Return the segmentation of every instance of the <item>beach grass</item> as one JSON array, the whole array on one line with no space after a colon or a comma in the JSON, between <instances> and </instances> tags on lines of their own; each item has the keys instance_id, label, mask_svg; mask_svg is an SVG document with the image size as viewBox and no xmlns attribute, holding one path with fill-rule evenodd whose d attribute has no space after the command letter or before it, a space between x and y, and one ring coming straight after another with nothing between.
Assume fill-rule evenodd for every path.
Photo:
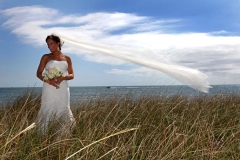
<instances>
[{"instance_id":1,"label":"beach grass","mask_svg":"<svg viewBox=\"0 0 240 160\"><path fill-rule=\"evenodd\" d=\"M199 96L192 98L180 95L173 95L169 97L161 95L149 97L145 96L135 99L130 96L115 96L76 102L71 106L76 121L76 125L71 134L63 138L56 138L56 134L55 125L51 126L51 130L47 135L43 136L39 134L34 124L41 102L41 96L32 92L28 92L14 100L1 104L4 109L0 110L0 159L14 160L18 159L25 160L51 160L74 159L96 160L100 159L105 160L144 160L177 159L239 159L240 155L240 95L236 94L232 95L224 95L222 94Z\"/></svg>"}]
</instances>

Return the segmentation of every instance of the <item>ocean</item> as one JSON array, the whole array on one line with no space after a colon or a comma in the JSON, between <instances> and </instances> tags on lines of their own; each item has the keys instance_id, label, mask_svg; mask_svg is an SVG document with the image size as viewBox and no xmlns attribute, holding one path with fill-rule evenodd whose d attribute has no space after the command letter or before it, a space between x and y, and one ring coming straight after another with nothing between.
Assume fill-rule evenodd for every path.
<instances>
[{"instance_id":1,"label":"ocean","mask_svg":"<svg viewBox=\"0 0 240 160\"><path fill-rule=\"evenodd\" d=\"M104 86L100 87L70 87L70 102L73 103L88 100L92 100L98 98L104 98L114 96L116 96L120 98L127 95L133 98L138 98L142 96L152 96L161 95L170 96L174 95L179 94L191 97L202 95L205 96L217 94L240 94L240 85L214 85L210 88L209 93L201 93L187 86L181 85L168 85L170 86L164 85L166 86L116 86L108 87ZM12 101L17 97L22 95L28 91L32 91L40 95L42 88L38 87L30 88L32 87L18 87L14 88L0 88L0 104L8 101Z\"/></svg>"}]
</instances>

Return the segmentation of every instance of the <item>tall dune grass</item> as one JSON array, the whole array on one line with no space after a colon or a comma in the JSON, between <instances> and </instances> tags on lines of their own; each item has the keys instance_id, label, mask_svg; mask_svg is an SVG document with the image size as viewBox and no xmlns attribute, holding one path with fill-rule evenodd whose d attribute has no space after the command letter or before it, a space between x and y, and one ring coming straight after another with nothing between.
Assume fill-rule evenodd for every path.
<instances>
[{"instance_id":1,"label":"tall dune grass","mask_svg":"<svg viewBox=\"0 0 240 160\"><path fill-rule=\"evenodd\" d=\"M122 98L114 97L110 97L102 99L97 99L76 103L71 107L76 120L76 126L72 133L69 137L60 139L53 138L55 133L54 127L46 136L42 136L38 133L36 128L25 129L33 123L37 115L40 105L40 96L29 91L15 100L4 104L4 109L0 111L0 155L1 159L10 159L14 160L19 159L35 160L64 159L80 159L95 160L99 159L140 160L173 159L238 159L240 156L240 95L225 95L201 96L189 99L190 98L179 95L168 97L161 96L147 97L143 97L136 99L132 99L129 95Z\"/></svg>"}]
</instances>

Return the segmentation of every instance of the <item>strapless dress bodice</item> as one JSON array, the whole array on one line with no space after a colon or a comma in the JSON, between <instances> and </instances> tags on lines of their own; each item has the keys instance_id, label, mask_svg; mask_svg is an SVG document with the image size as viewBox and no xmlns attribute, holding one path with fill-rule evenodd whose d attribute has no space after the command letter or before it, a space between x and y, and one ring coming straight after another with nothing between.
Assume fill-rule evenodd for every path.
<instances>
[{"instance_id":1,"label":"strapless dress bodice","mask_svg":"<svg viewBox=\"0 0 240 160\"><path fill-rule=\"evenodd\" d=\"M63 75L66 75L68 67L68 65L67 61L59 61L55 60L51 60L48 62L47 63L45 67L45 69L49 69L55 67L57 68L65 74Z\"/></svg>"}]
</instances>

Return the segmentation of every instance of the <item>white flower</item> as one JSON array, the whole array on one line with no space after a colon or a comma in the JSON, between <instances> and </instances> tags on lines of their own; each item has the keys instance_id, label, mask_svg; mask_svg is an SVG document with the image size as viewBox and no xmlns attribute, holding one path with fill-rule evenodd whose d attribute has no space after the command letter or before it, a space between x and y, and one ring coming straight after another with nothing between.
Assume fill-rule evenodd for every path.
<instances>
[{"instance_id":1,"label":"white flower","mask_svg":"<svg viewBox=\"0 0 240 160\"><path fill-rule=\"evenodd\" d=\"M63 76L63 72L62 72L57 68L55 66L52 68L46 69L46 70L43 74L44 78L43 78L45 81L50 80ZM59 88L59 86L55 87L58 88Z\"/></svg>"}]
</instances>

